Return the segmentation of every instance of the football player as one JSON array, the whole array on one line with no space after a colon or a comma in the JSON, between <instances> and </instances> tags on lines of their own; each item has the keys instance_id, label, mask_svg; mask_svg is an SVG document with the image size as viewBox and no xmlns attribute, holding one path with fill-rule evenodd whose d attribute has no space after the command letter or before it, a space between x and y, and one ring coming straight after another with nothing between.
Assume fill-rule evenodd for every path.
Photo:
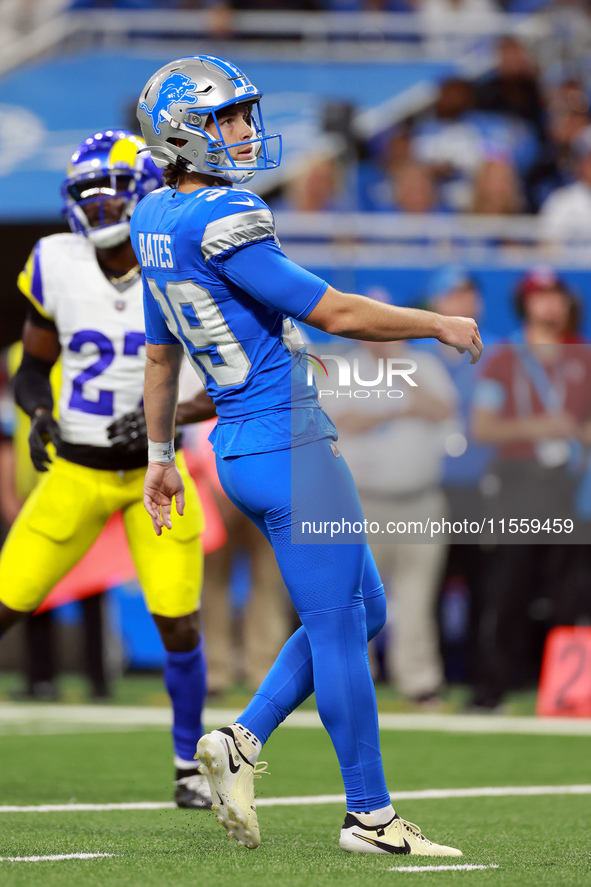
<instances>
[{"instance_id":1,"label":"football player","mask_svg":"<svg viewBox=\"0 0 591 887\"><path fill-rule=\"evenodd\" d=\"M64 209L73 232L41 238L18 279L18 286L30 302L23 333L23 358L14 380L16 402L32 419L29 439L32 462L43 475L16 519L0 555L0 635L27 613L34 612L56 583L84 556L112 514L121 510L131 553L149 607L166 650L165 682L173 707L173 739L176 774L175 801L180 807L207 808L211 803L207 780L196 771L194 748L202 733L201 714L206 691L206 667L199 629L199 607L202 578L202 556L200 537L204 523L198 495L181 458L179 463L189 500L183 524L154 543L152 524L142 505L142 489L147 459L147 439L142 431L145 340L140 272L129 238L131 213L146 194L161 186L161 174L147 153L139 153L145 142L127 131L103 131L85 140L73 154L62 189ZM58 421L53 417L54 405L49 373L61 353L62 371ZM52 459L46 447L51 440L57 453Z\"/></svg>"},{"instance_id":2,"label":"football player","mask_svg":"<svg viewBox=\"0 0 591 887\"><path fill-rule=\"evenodd\" d=\"M177 60L159 70L143 88L137 114L148 146L171 187L148 195L132 217L132 243L142 267L147 339L145 405L149 442L149 462L143 495L157 535L172 525L172 498L180 515L184 507L183 479L175 463L174 428L177 378L184 350L218 409L218 421L212 437L220 480L229 498L257 524L270 541L303 626L290 637L255 696L235 724L205 735L197 745L197 756L209 780L218 820L238 842L252 849L260 843L252 780L265 769L257 757L270 734L312 691L338 757L345 786L348 810L340 836L340 847L351 852L460 856L460 850L430 842L417 827L395 815L385 781L379 747L376 699L368 663L367 642L385 623L384 591L363 533L352 533L337 546L326 533L311 540L302 535L301 522L337 521L350 527L364 521L355 485L335 443L336 429L321 409L294 340L291 318L303 320L331 334L376 341L429 337L470 352L473 363L480 357L482 346L475 321L383 304L357 295L343 294L287 259L276 240L273 215L262 199L245 189L232 187L248 181L259 170L278 166L280 136L267 134L260 109L261 94L237 67L222 59L202 56ZM175 518L173 533L183 524Z\"/></svg>"}]
</instances>

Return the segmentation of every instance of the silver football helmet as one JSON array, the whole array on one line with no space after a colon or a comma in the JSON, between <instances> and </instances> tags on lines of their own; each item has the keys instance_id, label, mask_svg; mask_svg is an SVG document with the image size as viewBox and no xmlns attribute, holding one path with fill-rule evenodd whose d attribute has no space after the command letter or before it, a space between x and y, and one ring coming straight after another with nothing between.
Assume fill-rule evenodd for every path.
<instances>
[{"instance_id":1,"label":"silver football helmet","mask_svg":"<svg viewBox=\"0 0 591 887\"><path fill-rule=\"evenodd\" d=\"M147 146L155 163L162 168L171 163L177 163L188 172L192 171L214 176L238 184L248 181L258 170L278 167L281 159L281 136L277 134L268 135L265 131L260 105L262 95L241 71L228 61L211 56L196 56L176 60L161 68L148 82L142 91L137 108L137 115ZM229 149L237 146L224 143L217 117L218 111L237 104L252 105L252 139L240 143L241 148L251 143L254 147L253 159L239 161L232 159ZM218 136L213 136L204 129L211 119L215 124Z\"/></svg>"}]
</instances>

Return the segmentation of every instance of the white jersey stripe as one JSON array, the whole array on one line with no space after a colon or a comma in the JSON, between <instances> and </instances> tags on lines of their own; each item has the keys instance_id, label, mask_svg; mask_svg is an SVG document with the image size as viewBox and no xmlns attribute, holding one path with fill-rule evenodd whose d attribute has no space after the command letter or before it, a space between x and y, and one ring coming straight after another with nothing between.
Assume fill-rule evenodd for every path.
<instances>
[{"instance_id":1,"label":"white jersey stripe","mask_svg":"<svg viewBox=\"0 0 591 887\"><path fill-rule=\"evenodd\" d=\"M271 210L258 210L233 214L209 223L206 227L203 236L201 245L203 257L206 262L213 257L222 253L231 248L251 243L270 236L275 237L274 219Z\"/></svg>"}]
</instances>

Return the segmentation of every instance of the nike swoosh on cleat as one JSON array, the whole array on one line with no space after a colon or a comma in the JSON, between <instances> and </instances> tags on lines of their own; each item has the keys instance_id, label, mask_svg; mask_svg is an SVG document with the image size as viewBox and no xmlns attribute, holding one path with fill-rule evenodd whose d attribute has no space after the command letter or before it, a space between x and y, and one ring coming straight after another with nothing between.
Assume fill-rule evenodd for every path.
<instances>
[{"instance_id":1,"label":"nike swoosh on cleat","mask_svg":"<svg viewBox=\"0 0 591 887\"><path fill-rule=\"evenodd\" d=\"M245 763L252 767L253 766L249 759L241 752L238 741L237 743L236 741L236 749L239 755L243 760Z\"/></svg>"},{"instance_id":2,"label":"nike swoosh on cleat","mask_svg":"<svg viewBox=\"0 0 591 887\"><path fill-rule=\"evenodd\" d=\"M353 833L353 836L389 853L407 855L411 853L411 848L408 842L404 838L404 846L400 847L387 843L375 840L357 833Z\"/></svg>"},{"instance_id":3,"label":"nike swoosh on cleat","mask_svg":"<svg viewBox=\"0 0 591 887\"><path fill-rule=\"evenodd\" d=\"M240 766L234 763L232 753L227 739L225 740L228 751L229 767L233 775L239 772Z\"/></svg>"}]
</instances>

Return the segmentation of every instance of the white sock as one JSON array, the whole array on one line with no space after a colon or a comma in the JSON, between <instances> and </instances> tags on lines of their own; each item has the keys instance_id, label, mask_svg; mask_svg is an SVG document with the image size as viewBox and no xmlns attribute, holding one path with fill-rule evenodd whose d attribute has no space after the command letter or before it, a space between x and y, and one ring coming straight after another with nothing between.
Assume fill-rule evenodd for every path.
<instances>
[{"instance_id":1,"label":"white sock","mask_svg":"<svg viewBox=\"0 0 591 887\"><path fill-rule=\"evenodd\" d=\"M182 770L195 770L199 766L199 762L194 760L192 761L188 761L181 758L176 755L174 755L173 763L175 768Z\"/></svg>"},{"instance_id":2,"label":"white sock","mask_svg":"<svg viewBox=\"0 0 591 887\"><path fill-rule=\"evenodd\" d=\"M233 729L249 743L253 750L248 749L249 753L245 755L251 764L254 766L262 749L262 744L258 738L250 731L238 722L231 725Z\"/></svg>"},{"instance_id":3,"label":"white sock","mask_svg":"<svg viewBox=\"0 0 591 887\"><path fill-rule=\"evenodd\" d=\"M389 823L394 818L395 814L394 807L390 804L386 806L370 812L359 812L351 811L359 820L364 825L374 827L385 825Z\"/></svg>"}]
</instances>

